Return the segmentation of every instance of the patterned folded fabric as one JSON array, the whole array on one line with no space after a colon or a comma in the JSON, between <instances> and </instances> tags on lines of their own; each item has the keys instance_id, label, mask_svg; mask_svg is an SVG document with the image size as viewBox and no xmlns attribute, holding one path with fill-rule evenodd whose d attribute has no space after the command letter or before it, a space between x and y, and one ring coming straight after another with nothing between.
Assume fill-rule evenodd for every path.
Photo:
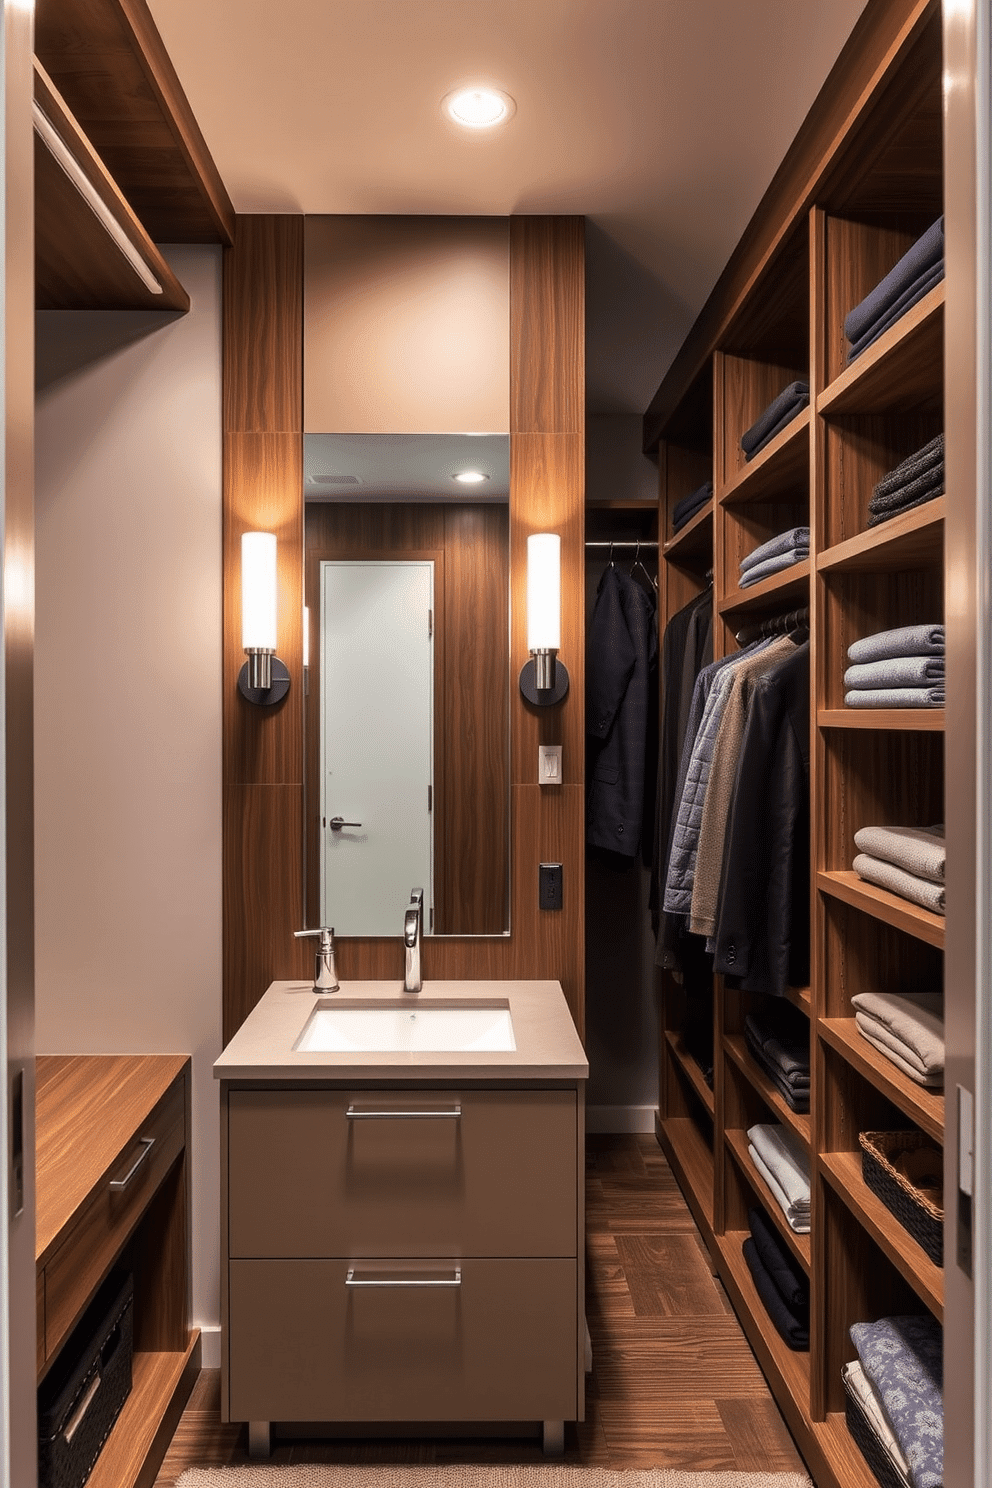
<instances>
[{"instance_id":1,"label":"patterned folded fabric","mask_svg":"<svg viewBox=\"0 0 992 1488\"><path fill-rule=\"evenodd\" d=\"M784 532L762 544L741 560L739 566L742 573L765 560L787 552L792 549L809 548L810 530L808 526L799 526Z\"/></svg>"},{"instance_id":2,"label":"patterned folded fabric","mask_svg":"<svg viewBox=\"0 0 992 1488\"><path fill-rule=\"evenodd\" d=\"M755 1168L767 1185L772 1196L784 1214L790 1227L795 1233L806 1234L810 1232L810 1221L809 1204L791 1204L771 1170L764 1162L754 1145L749 1143L748 1153Z\"/></svg>"},{"instance_id":3,"label":"patterned folded fabric","mask_svg":"<svg viewBox=\"0 0 992 1488\"><path fill-rule=\"evenodd\" d=\"M790 550L756 564L740 576L739 587L743 588L755 585L777 573L798 563L809 557L809 547L805 547Z\"/></svg>"},{"instance_id":4,"label":"patterned folded fabric","mask_svg":"<svg viewBox=\"0 0 992 1488\"><path fill-rule=\"evenodd\" d=\"M910 1046L893 1035L885 1026L866 1013L859 1011L854 1015L860 1034L918 1084L931 1088L943 1087L944 1080L943 1069L925 1070L919 1057Z\"/></svg>"},{"instance_id":5,"label":"patterned folded fabric","mask_svg":"<svg viewBox=\"0 0 992 1488\"><path fill-rule=\"evenodd\" d=\"M703 508L713 496L713 482L709 480L677 503L672 512L672 523L673 531L677 530L689 520L695 513Z\"/></svg>"},{"instance_id":6,"label":"patterned folded fabric","mask_svg":"<svg viewBox=\"0 0 992 1488\"><path fill-rule=\"evenodd\" d=\"M909 708L943 708L945 704L945 690L943 686L935 687L872 689L852 689L845 693L844 702L846 706L868 709Z\"/></svg>"},{"instance_id":7,"label":"patterned folded fabric","mask_svg":"<svg viewBox=\"0 0 992 1488\"><path fill-rule=\"evenodd\" d=\"M851 1392L856 1398L879 1446L886 1456L897 1479L908 1488L912 1488L907 1462L895 1436L885 1417L880 1401L865 1376L859 1360L847 1362L843 1367L842 1374Z\"/></svg>"},{"instance_id":8,"label":"patterned folded fabric","mask_svg":"<svg viewBox=\"0 0 992 1488\"><path fill-rule=\"evenodd\" d=\"M843 680L846 689L874 690L903 687L922 687L943 681L945 673L945 657L941 656L916 656L888 658L872 662L853 665L846 670Z\"/></svg>"},{"instance_id":9,"label":"patterned folded fabric","mask_svg":"<svg viewBox=\"0 0 992 1488\"><path fill-rule=\"evenodd\" d=\"M903 627L874 634L854 642L848 648L848 660L857 664L892 658L922 655L943 655L945 651L945 632L943 624L924 624Z\"/></svg>"},{"instance_id":10,"label":"patterned folded fabric","mask_svg":"<svg viewBox=\"0 0 992 1488\"><path fill-rule=\"evenodd\" d=\"M748 1221L752 1239L761 1262L776 1286L783 1301L797 1317L808 1316L809 1300L809 1282L799 1263L793 1257L763 1211L755 1207L748 1210Z\"/></svg>"},{"instance_id":11,"label":"patterned folded fabric","mask_svg":"<svg viewBox=\"0 0 992 1488\"><path fill-rule=\"evenodd\" d=\"M925 1074L943 1073L945 1054L944 1021L944 999L942 993L886 993L866 992L853 995L851 1001L858 1014L867 1018L912 1052Z\"/></svg>"},{"instance_id":12,"label":"patterned folded fabric","mask_svg":"<svg viewBox=\"0 0 992 1488\"><path fill-rule=\"evenodd\" d=\"M936 883L943 883L945 878L946 850L943 825L939 824L923 829L895 826L866 826L855 832L854 841L860 851L894 864L908 872Z\"/></svg>"},{"instance_id":13,"label":"patterned folded fabric","mask_svg":"<svg viewBox=\"0 0 992 1488\"><path fill-rule=\"evenodd\" d=\"M879 317L858 341L852 344L848 354L848 362L852 362L908 311L943 280L945 272L943 259L939 264L922 274L910 284L889 310Z\"/></svg>"},{"instance_id":14,"label":"patterned folded fabric","mask_svg":"<svg viewBox=\"0 0 992 1488\"><path fill-rule=\"evenodd\" d=\"M944 220L942 215L902 256L895 265L858 305L848 312L844 322L844 336L854 344L882 317L886 314L912 284L944 259Z\"/></svg>"},{"instance_id":15,"label":"patterned folded fabric","mask_svg":"<svg viewBox=\"0 0 992 1488\"><path fill-rule=\"evenodd\" d=\"M789 1348L794 1351L803 1352L809 1350L809 1316L797 1317L783 1300L772 1278L762 1263L753 1239L749 1238L743 1242L742 1251L754 1282L755 1288L769 1318Z\"/></svg>"},{"instance_id":16,"label":"patterned folded fabric","mask_svg":"<svg viewBox=\"0 0 992 1488\"><path fill-rule=\"evenodd\" d=\"M853 868L862 878L927 909L933 913L943 915L945 911L945 894L944 887L906 872L892 864L861 852L854 859Z\"/></svg>"},{"instance_id":17,"label":"patterned folded fabric","mask_svg":"<svg viewBox=\"0 0 992 1488\"><path fill-rule=\"evenodd\" d=\"M795 381L787 386L767 407L751 427L742 435L740 443L747 459L751 458L783 429L809 403L809 385L803 381Z\"/></svg>"},{"instance_id":18,"label":"patterned folded fabric","mask_svg":"<svg viewBox=\"0 0 992 1488\"><path fill-rule=\"evenodd\" d=\"M905 1457L913 1488L943 1488L942 1328L931 1315L884 1318L872 1323L855 1323L849 1331L866 1376L879 1399L885 1415Z\"/></svg>"}]
</instances>

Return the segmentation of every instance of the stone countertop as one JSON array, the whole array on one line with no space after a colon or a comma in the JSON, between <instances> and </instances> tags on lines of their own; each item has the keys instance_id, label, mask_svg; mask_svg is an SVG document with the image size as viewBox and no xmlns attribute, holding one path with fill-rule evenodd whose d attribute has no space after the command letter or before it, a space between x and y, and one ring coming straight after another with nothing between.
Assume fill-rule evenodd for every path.
<instances>
[{"instance_id":1,"label":"stone countertop","mask_svg":"<svg viewBox=\"0 0 992 1488\"><path fill-rule=\"evenodd\" d=\"M490 981L426 981L420 994L403 994L401 981L342 981L338 993L317 997L309 981L274 981L212 1067L218 1080L310 1081L315 1080L354 1081L587 1080L588 1064L559 982L547 980ZM406 998L411 1006L454 1001L509 1005L516 1050L495 1052L346 1052L297 1051L292 1048L314 1008L344 1002L396 1002Z\"/></svg>"}]
</instances>

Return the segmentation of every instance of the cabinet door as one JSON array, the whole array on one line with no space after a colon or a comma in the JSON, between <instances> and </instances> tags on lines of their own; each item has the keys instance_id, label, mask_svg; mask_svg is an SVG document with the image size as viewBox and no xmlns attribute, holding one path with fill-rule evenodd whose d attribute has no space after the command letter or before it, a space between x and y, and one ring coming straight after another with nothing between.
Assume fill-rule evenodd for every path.
<instances>
[{"instance_id":1,"label":"cabinet door","mask_svg":"<svg viewBox=\"0 0 992 1488\"><path fill-rule=\"evenodd\" d=\"M232 1090L229 1111L229 1253L232 1257L575 1256L577 1249L577 1146L575 1093L569 1090L436 1092L392 1090L351 1092L336 1090Z\"/></svg>"},{"instance_id":2,"label":"cabinet door","mask_svg":"<svg viewBox=\"0 0 992 1488\"><path fill-rule=\"evenodd\" d=\"M298 1421L526 1421L577 1418L577 1263L565 1260L432 1262L252 1261L230 1263L229 1357L230 1419Z\"/></svg>"}]
</instances>

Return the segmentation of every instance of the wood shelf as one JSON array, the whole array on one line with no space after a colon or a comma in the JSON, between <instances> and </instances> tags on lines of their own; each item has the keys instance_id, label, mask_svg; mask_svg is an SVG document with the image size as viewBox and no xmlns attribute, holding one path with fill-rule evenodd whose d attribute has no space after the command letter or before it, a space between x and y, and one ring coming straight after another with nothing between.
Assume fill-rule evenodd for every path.
<instances>
[{"instance_id":1,"label":"wood shelf","mask_svg":"<svg viewBox=\"0 0 992 1488\"><path fill-rule=\"evenodd\" d=\"M718 494L719 503L725 506L778 499L801 486L808 495L809 463L809 448L811 413L807 406L776 437L736 474Z\"/></svg>"},{"instance_id":2,"label":"wood shelf","mask_svg":"<svg viewBox=\"0 0 992 1488\"><path fill-rule=\"evenodd\" d=\"M666 1041L673 1057L711 1118L714 1113L714 1092L708 1085L699 1066L686 1048L680 1035L677 1031L669 1029L666 1033Z\"/></svg>"},{"instance_id":3,"label":"wood shelf","mask_svg":"<svg viewBox=\"0 0 992 1488\"><path fill-rule=\"evenodd\" d=\"M919 1244L864 1182L859 1148L859 1153L821 1153L819 1159L820 1167L826 1180L891 1261L927 1307L939 1320L943 1321L944 1280L943 1270L934 1263Z\"/></svg>"},{"instance_id":4,"label":"wood shelf","mask_svg":"<svg viewBox=\"0 0 992 1488\"><path fill-rule=\"evenodd\" d=\"M718 612L722 616L747 614L751 610L758 611L779 607L789 601L808 602L809 593L810 559L805 559L753 586L743 589L736 589L718 603Z\"/></svg>"},{"instance_id":5,"label":"wood shelf","mask_svg":"<svg viewBox=\"0 0 992 1488\"><path fill-rule=\"evenodd\" d=\"M820 870L816 876L816 886L822 892L840 900L859 910L939 949L944 949L945 919L909 901L863 879L853 870Z\"/></svg>"},{"instance_id":6,"label":"wood shelf","mask_svg":"<svg viewBox=\"0 0 992 1488\"><path fill-rule=\"evenodd\" d=\"M898 572L913 568L935 565L943 559L943 530L946 512L946 496L940 496L927 503L831 547L818 555L816 565L817 572Z\"/></svg>"},{"instance_id":7,"label":"wood shelf","mask_svg":"<svg viewBox=\"0 0 992 1488\"><path fill-rule=\"evenodd\" d=\"M811 989L807 987L801 988L787 987L782 995L809 1016L811 1015L812 1007Z\"/></svg>"},{"instance_id":8,"label":"wood shelf","mask_svg":"<svg viewBox=\"0 0 992 1488\"><path fill-rule=\"evenodd\" d=\"M808 1114L796 1112L788 1104L773 1082L750 1055L745 1038L741 1035L724 1034L724 1051L743 1076L783 1124L789 1126L808 1148L811 1142L810 1119Z\"/></svg>"},{"instance_id":9,"label":"wood shelf","mask_svg":"<svg viewBox=\"0 0 992 1488\"><path fill-rule=\"evenodd\" d=\"M662 556L675 563L697 560L692 566L698 566L699 557L712 555L714 506L712 499L676 533L663 544L661 551Z\"/></svg>"},{"instance_id":10,"label":"wood shelf","mask_svg":"<svg viewBox=\"0 0 992 1488\"><path fill-rule=\"evenodd\" d=\"M817 398L817 412L824 417L853 413L903 412L941 406L942 384L945 285L941 282L885 332L836 378Z\"/></svg>"},{"instance_id":11,"label":"wood shelf","mask_svg":"<svg viewBox=\"0 0 992 1488\"><path fill-rule=\"evenodd\" d=\"M944 708L924 709L887 709L861 710L847 707L839 709L817 709L817 723L820 728L856 729L872 731L943 732L945 727L945 712Z\"/></svg>"},{"instance_id":12,"label":"wood shelf","mask_svg":"<svg viewBox=\"0 0 992 1488\"><path fill-rule=\"evenodd\" d=\"M809 1234L799 1234L790 1227L779 1204L765 1180L752 1163L748 1150L747 1131L728 1128L724 1134L725 1143L745 1179L759 1198L769 1217L793 1254L809 1275L811 1264L811 1242Z\"/></svg>"},{"instance_id":13,"label":"wood shelf","mask_svg":"<svg viewBox=\"0 0 992 1488\"><path fill-rule=\"evenodd\" d=\"M193 1330L186 1350L175 1353L135 1353L133 1357L133 1377L132 1390L87 1482L89 1488L136 1488L147 1481L147 1463L157 1451L160 1460L177 1426L200 1369L200 1332Z\"/></svg>"},{"instance_id":14,"label":"wood shelf","mask_svg":"<svg viewBox=\"0 0 992 1488\"><path fill-rule=\"evenodd\" d=\"M932 1090L915 1083L861 1035L855 1017L821 1019L817 1025L821 1039L846 1059L855 1069L929 1136L943 1146L944 1139L945 1101L943 1090Z\"/></svg>"},{"instance_id":15,"label":"wood shelf","mask_svg":"<svg viewBox=\"0 0 992 1488\"><path fill-rule=\"evenodd\" d=\"M710 1244L713 1238L713 1199L714 1173L713 1152L691 1117L662 1117L656 1119L656 1132L695 1220L705 1240Z\"/></svg>"}]
</instances>

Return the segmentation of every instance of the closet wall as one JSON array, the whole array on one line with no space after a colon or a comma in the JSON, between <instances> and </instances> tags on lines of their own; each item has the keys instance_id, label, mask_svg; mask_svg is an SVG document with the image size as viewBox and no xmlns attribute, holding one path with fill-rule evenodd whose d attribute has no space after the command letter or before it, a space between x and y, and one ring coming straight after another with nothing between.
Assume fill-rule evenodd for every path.
<instances>
[{"instance_id":1,"label":"closet wall","mask_svg":"<svg viewBox=\"0 0 992 1488\"><path fill-rule=\"evenodd\" d=\"M712 1089L686 1047L691 993L669 972L662 976L658 1132L776 1397L818 1483L867 1488L875 1479L846 1429L841 1366L855 1355L847 1331L852 1322L905 1312L944 1317L944 1273L862 1181L859 1131L913 1129L944 1142L944 1092L924 1089L872 1048L858 1033L850 997L859 992L943 987L944 918L864 882L852 869L855 830L870 823L924 827L944 820L944 710L845 708L842 681L850 642L881 630L943 619L945 496L870 528L865 508L876 481L944 427L944 284L933 289L849 366L843 319L943 211L941 12L937 3L871 3L645 419L645 448L656 451L660 470L661 625L713 579L715 656L733 654L742 628L808 604L811 642L811 983L785 994L810 1024L812 1112L797 1115L749 1057L742 1036L743 1019L761 1000L715 979L712 1021L714 1064ZM790 1352L769 1322L742 1256L749 1206L762 1206L810 1282L810 1352ZM748 1157L746 1129L756 1122L781 1122L811 1154L812 1214L809 1236L794 1233ZM810 526L810 557L748 589L738 588L739 560L767 539L796 524ZM795 378L810 383L810 406L746 464L739 439L783 386ZM715 497L675 534L670 520L675 503L712 476ZM954 1222L944 1239L948 1267L957 1262Z\"/></svg>"}]
</instances>

